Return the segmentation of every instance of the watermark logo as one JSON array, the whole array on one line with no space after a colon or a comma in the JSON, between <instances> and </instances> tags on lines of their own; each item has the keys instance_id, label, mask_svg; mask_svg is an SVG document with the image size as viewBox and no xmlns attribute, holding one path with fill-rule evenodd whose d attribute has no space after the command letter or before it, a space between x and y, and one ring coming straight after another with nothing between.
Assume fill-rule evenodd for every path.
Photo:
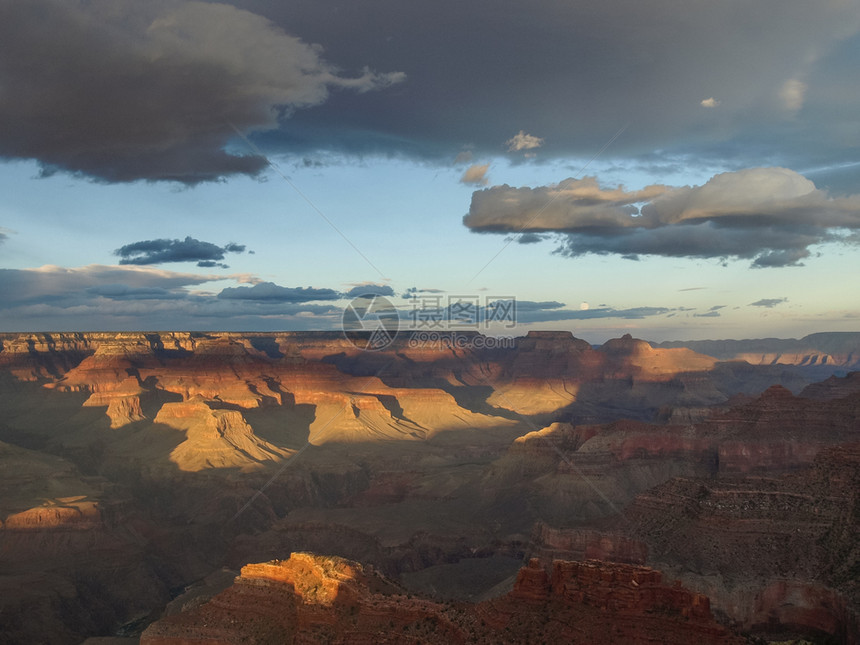
<instances>
[{"instance_id":1,"label":"watermark logo","mask_svg":"<svg viewBox=\"0 0 860 645\"><path fill-rule=\"evenodd\" d=\"M516 338L508 336L486 336L474 333L423 331L414 331L409 334L407 344L410 349L418 349L439 351L448 350L464 350L469 349L473 350L490 349L514 349L516 345Z\"/></svg>"},{"instance_id":2,"label":"watermark logo","mask_svg":"<svg viewBox=\"0 0 860 645\"><path fill-rule=\"evenodd\" d=\"M469 295L441 295L435 294L411 297L408 315L411 330L441 330L452 331L472 329L474 330L487 329L494 326L509 329L516 327L516 299L512 297L497 297Z\"/></svg>"},{"instance_id":3,"label":"watermark logo","mask_svg":"<svg viewBox=\"0 0 860 645\"><path fill-rule=\"evenodd\" d=\"M393 343L400 329L400 320L397 308L384 296L373 294L364 294L353 299L344 310L342 321L342 329L347 339L354 345L364 350L375 351L385 349Z\"/></svg>"},{"instance_id":4,"label":"watermark logo","mask_svg":"<svg viewBox=\"0 0 860 645\"><path fill-rule=\"evenodd\" d=\"M515 329L517 322L517 303L514 297L495 297L471 295L454 295L422 294L408 299L408 307L399 309L384 296L368 293L353 299L343 311L342 326L345 337L357 348L369 351L378 351L388 348L400 337L399 343L413 349L444 350L471 349L510 349L515 347L515 337L483 334Z\"/></svg>"}]
</instances>

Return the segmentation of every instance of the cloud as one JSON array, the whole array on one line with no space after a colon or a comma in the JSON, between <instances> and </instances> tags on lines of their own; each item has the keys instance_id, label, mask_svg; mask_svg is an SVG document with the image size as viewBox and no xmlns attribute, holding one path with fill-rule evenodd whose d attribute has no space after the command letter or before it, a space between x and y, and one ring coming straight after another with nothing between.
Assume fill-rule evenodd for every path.
<instances>
[{"instance_id":1,"label":"cloud","mask_svg":"<svg viewBox=\"0 0 860 645\"><path fill-rule=\"evenodd\" d=\"M680 152L701 163L737 164L739 154L752 157L745 166L776 164L799 168L811 167L810 160L856 160L854 115L860 110L860 88L845 81L857 66L859 15L855 3L842 0L757 0L727 0L689 4L680 12L676 3L609 0L600 3L514 2L503 13L492 0L445 0L401 6L391 0L368 3L340 3L336 12L327 1L295 0L289 3L266 3L266 14L291 33L303 34L324 45L328 57L336 61L365 61L380 69L403 69L410 81L385 92L333 98L317 108L299 112L264 141L285 151L322 148L357 154L396 154L437 159L445 165L467 145L478 159L499 154L499 144L519 130L546 138L541 158L577 156L589 160L626 122L632 124L600 157L624 158L659 148L661 157ZM802 79L809 85L802 112L789 120L779 93L787 79ZM716 110L704 109L699 102L710 97L723 101ZM261 7L259 0L235 0L244 7ZM768 30L759 29L763 15L768 17Z\"/></svg>"},{"instance_id":2,"label":"cloud","mask_svg":"<svg viewBox=\"0 0 860 645\"><path fill-rule=\"evenodd\" d=\"M782 303L787 302L788 298L772 298L770 299L761 299L755 302L749 304L749 306L761 307L768 308L772 308Z\"/></svg>"},{"instance_id":3,"label":"cloud","mask_svg":"<svg viewBox=\"0 0 860 645\"><path fill-rule=\"evenodd\" d=\"M404 81L403 73L376 73L365 67L356 74L344 74L323 58L321 47L306 43L260 15L226 4L180 0L94 0L82 3L62 0L30 0L24 3L0 2L0 119L6 126L0 139L0 157L38 160L46 173L63 170L107 181L173 180L192 184L236 173L255 174L265 167L266 161L258 156L226 153L225 147L235 136L233 126L244 132L272 129L290 112L324 103L333 89L363 93Z\"/></svg>"},{"instance_id":4,"label":"cloud","mask_svg":"<svg viewBox=\"0 0 860 645\"><path fill-rule=\"evenodd\" d=\"M516 307L518 311L530 311L553 310L564 308L564 303L556 301L538 301L516 300Z\"/></svg>"},{"instance_id":5,"label":"cloud","mask_svg":"<svg viewBox=\"0 0 860 645\"><path fill-rule=\"evenodd\" d=\"M0 269L0 330L84 331L88 330L199 329L226 330L337 329L342 311L332 304L307 302L337 298L338 292L328 289L289 289L259 282L248 274L218 275L198 275L168 271L152 267L93 265L69 268L48 265L32 269ZM236 288L240 295L224 297L193 289L200 285L225 279L256 284L260 288ZM253 298L243 297L250 291Z\"/></svg>"},{"instance_id":6,"label":"cloud","mask_svg":"<svg viewBox=\"0 0 860 645\"><path fill-rule=\"evenodd\" d=\"M394 296L396 295L391 286L368 283L369 284L358 285L354 287L342 296L346 298L353 298L365 295Z\"/></svg>"},{"instance_id":7,"label":"cloud","mask_svg":"<svg viewBox=\"0 0 860 645\"><path fill-rule=\"evenodd\" d=\"M489 164L479 165L475 164L466 169L460 179L460 182L466 184L487 185L488 181L486 174L489 168Z\"/></svg>"},{"instance_id":8,"label":"cloud","mask_svg":"<svg viewBox=\"0 0 860 645\"><path fill-rule=\"evenodd\" d=\"M526 133L522 130L505 142L508 147L508 151L514 152L518 151L535 149L540 147L544 144L544 139Z\"/></svg>"},{"instance_id":9,"label":"cloud","mask_svg":"<svg viewBox=\"0 0 860 645\"><path fill-rule=\"evenodd\" d=\"M488 308L482 308L490 311L501 303L505 312L509 310L505 307L509 301L513 306L511 310L515 312L516 322L525 324L543 322L602 319L606 318L629 319L639 319L666 314L675 310L664 307L654 307L648 306L620 309L602 305L596 308L592 308L585 303L581 304L577 310L567 309L563 303L556 301L531 301L515 299L502 299L488 303Z\"/></svg>"},{"instance_id":10,"label":"cloud","mask_svg":"<svg viewBox=\"0 0 860 645\"><path fill-rule=\"evenodd\" d=\"M403 298L406 299L418 298L423 294L433 294L431 295L441 294L445 293L445 290L433 288L422 288L412 287L406 289L402 295Z\"/></svg>"},{"instance_id":11,"label":"cloud","mask_svg":"<svg viewBox=\"0 0 860 645\"><path fill-rule=\"evenodd\" d=\"M182 299L187 297L187 293L167 289L160 287L131 287L125 284L107 284L85 288L86 293L111 299L120 300L169 300Z\"/></svg>"},{"instance_id":12,"label":"cloud","mask_svg":"<svg viewBox=\"0 0 860 645\"><path fill-rule=\"evenodd\" d=\"M721 317L720 311L715 310L710 310L705 313L696 313L692 315L695 317L700 318L717 317Z\"/></svg>"},{"instance_id":13,"label":"cloud","mask_svg":"<svg viewBox=\"0 0 860 645\"><path fill-rule=\"evenodd\" d=\"M241 253L245 251L245 245L229 243L222 247L187 236L184 240L175 239L171 240L161 239L140 241L125 245L114 251L114 255L121 257L119 265L148 265L172 262L196 262L199 267L213 267L228 268L227 265L217 262L224 259L225 253Z\"/></svg>"},{"instance_id":14,"label":"cloud","mask_svg":"<svg viewBox=\"0 0 860 645\"><path fill-rule=\"evenodd\" d=\"M801 109L803 105L807 89L807 85L798 79L790 79L783 84L779 91L779 97L785 109L792 111L797 111Z\"/></svg>"},{"instance_id":15,"label":"cloud","mask_svg":"<svg viewBox=\"0 0 860 645\"><path fill-rule=\"evenodd\" d=\"M714 108L720 105L721 101L714 98L715 97L711 97L701 101L700 104L702 107L709 108Z\"/></svg>"},{"instance_id":16,"label":"cloud","mask_svg":"<svg viewBox=\"0 0 860 645\"><path fill-rule=\"evenodd\" d=\"M535 233L524 233L517 236L516 241L520 244L532 244L541 242L545 239L542 235Z\"/></svg>"},{"instance_id":17,"label":"cloud","mask_svg":"<svg viewBox=\"0 0 860 645\"><path fill-rule=\"evenodd\" d=\"M224 300L247 300L263 302L300 303L315 301L337 300L343 297L342 293L326 288L319 289L310 287L283 287L270 282L262 282L249 287L227 287L220 292L217 297Z\"/></svg>"},{"instance_id":18,"label":"cloud","mask_svg":"<svg viewBox=\"0 0 860 645\"><path fill-rule=\"evenodd\" d=\"M811 181L790 169L770 167L718 174L701 186L673 188L655 184L636 191L600 188L595 177L565 180L557 185L534 188L513 188L505 184L474 192L470 209L463 221L466 226L477 232L558 233L561 238L556 253L574 258L587 254L613 254L636 260L641 255L699 258L740 258L752 260L753 268L793 266L810 255L809 246L833 241L848 245L858 244L858 236L844 231L860 232L860 195L836 198L817 188Z\"/></svg>"},{"instance_id":19,"label":"cloud","mask_svg":"<svg viewBox=\"0 0 860 645\"><path fill-rule=\"evenodd\" d=\"M57 306L69 306L98 296L116 298L147 294L168 294L171 299L179 295L187 294L184 288L227 278L248 281L248 276L201 275L172 272L150 267L95 265L73 268L46 265L42 267L29 269L0 269L0 308L4 309L29 304L41 304L50 303Z\"/></svg>"},{"instance_id":20,"label":"cloud","mask_svg":"<svg viewBox=\"0 0 860 645\"><path fill-rule=\"evenodd\" d=\"M702 163L737 164L739 154L753 159L745 165L780 164L798 168L856 160L854 115L860 108L860 89L845 81L855 68L860 12L845 0L725 0L688 6L681 13L673 2L637 3L630 0L609 0L599 3L517 2L501 13L493 0L445 0L401 6L392 1L339 3L299 0L286 3L234 0L229 5L211 2L109 0L0 2L0 76L3 80L0 120L8 125L0 141L0 156L41 159L46 171L62 167L110 181L167 178L192 183L233 173L259 173L266 161L249 153L225 123L227 119L267 152L313 157L320 151L361 155L398 155L435 160L445 165L467 146L477 159L496 154L517 128L547 138L540 156L592 158L626 122L633 123L600 157L625 158L658 148L662 157L682 155ZM789 78L808 84L800 113L788 113L779 92ZM711 96L723 101L718 110L704 110L699 102ZM768 16L768 30L760 30L761 16ZM364 64L384 73L364 72Z\"/></svg>"},{"instance_id":21,"label":"cloud","mask_svg":"<svg viewBox=\"0 0 860 645\"><path fill-rule=\"evenodd\" d=\"M583 179L568 179L555 186L534 188L516 188L506 185L496 186L473 193L470 211L464 219L465 225L474 230L498 232L557 232L566 230L572 226L581 227L597 227L625 224L639 210L631 204L654 199L672 189L664 186L650 186L640 191L627 192L622 186L612 190L601 189L595 177L587 177Z\"/></svg>"},{"instance_id":22,"label":"cloud","mask_svg":"<svg viewBox=\"0 0 860 645\"><path fill-rule=\"evenodd\" d=\"M473 158L473 154L471 150L461 150L456 156L453 162L455 166L460 165L471 163Z\"/></svg>"},{"instance_id":23,"label":"cloud","mask_svg":"<svg viewBox=\"0 0 860 645\"><path fill-rule=\"evenodd\" d=\"M516 316L518 323L529 323L576 320L588 320L612 318L630 320L635 320L667 314L674 310L670 308L646 306L621 309L617 309L610 307L603 307L573 310L552 308L548 309L521 309L518 301Z\"/></svg>"}]
</instances>

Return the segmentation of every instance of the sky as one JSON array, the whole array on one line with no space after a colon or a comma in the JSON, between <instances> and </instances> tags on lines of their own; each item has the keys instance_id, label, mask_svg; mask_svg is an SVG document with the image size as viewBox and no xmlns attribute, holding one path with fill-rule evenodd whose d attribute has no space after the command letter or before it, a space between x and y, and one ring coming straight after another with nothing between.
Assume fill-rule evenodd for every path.
<instances>
[{"instance_id":1,"label":"sky","mask_svg":"<svg viewBox=\"0 0 860 645\"><path fill-rule=\"evenodd\" d=\"M860 331L860 0L648 0L567 1L469 0L409 3L393 0L240 0L230 3L167 0L0 0L0 331L171 330L337 330L354 296L370 293L385 297L399 313L402 327L521 335L532 329L568 330L594 344L627 333L649 340L798 337L818 331ZM489 322L500 303L515 303L514 315Z\"/></svg>"}]
</instances>

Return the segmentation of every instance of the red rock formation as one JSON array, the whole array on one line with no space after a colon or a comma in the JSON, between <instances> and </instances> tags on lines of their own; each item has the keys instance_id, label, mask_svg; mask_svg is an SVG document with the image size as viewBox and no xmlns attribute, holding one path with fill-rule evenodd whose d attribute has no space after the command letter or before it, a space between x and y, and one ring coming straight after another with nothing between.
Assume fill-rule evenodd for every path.
<instances>
[{"instance_id":1,"label":"red rock formation","mask_svg":"<svg viewBox=\"0 0 860 645\"><path fill-rule=\"evenodd\" d=\"M465 643L463 631L446 617L443 605L396 594L399 589L369 568L338 558L296 553L288 560L245 566L233 586L199 608L163 619L147 628L141 636L141 645L179 645L187 643L223 644L248 642L343 643Z\"/></svg>"},{"instance_id":2,"label":"red rock formation","mask_svg":"<svg viewBox=\"0 0 860 645\"><path fill-rule=\"evenodd\" d=\"M519 573L514 589L505 596L475 605L446 605L401 595L396 587L371 570L346 560L296 553L288 560L244 567L234 586L199 608L155 622L142 634L141 645L219 644L247 642L385 643L465 643L534 642L549 638L571 643L679 643L724 644L744 642L713 621L707 598L676 585L663 585L661 573L647 568L592 562L553 561L550 573L535 559Z\"/></svg>"},{"instance_id":3,"label":"red rock formation","mask_svg":"<svg viewBox=\"0 0 860 645\"><path fill-rule=\"evenodd\" d=\"M856 504L860 489L860 444L845 444L823 450L816 458L814 467L775 477L737 477L715 480L675 480L641 495L625 513L631 524L628 530L649 545L650 562L680 571L685 584L711 596L713 606L745 631L833 638L854 645L860 630L860 587L855 574L860 548Z\"/></svg>"},{"instance_id":4,"label":"red rock formation","mask_svg":"<svg viewBox=\"0 0 860 645\"><path fill-rule=\"evenodd\" d=\"M164 404L156 417L155 422L185 431L185 440L170 453L170 460L184 471L197 471L209 468L239 467L244 469L257 468L263 463L280 461L294 453L269 443L255 436L252 429L238 410L211 409L199 396L188 401Z\"/></svg>"},{"instance_id":5,"label":"red rock formation","mask_svg":"<svg viewBox=\"0 0 860 645\"><path fill-rule=\"evenodd\" d=\"M586 528L573 528L561 529L552 527L540 521L535 527L531 539L531 555L547 562L554 559L569 560L594 560L641 565L645 565L647 558L647 545L640 541L635 540L618 532L607 532Z\"/></svg>"}]
</instances>

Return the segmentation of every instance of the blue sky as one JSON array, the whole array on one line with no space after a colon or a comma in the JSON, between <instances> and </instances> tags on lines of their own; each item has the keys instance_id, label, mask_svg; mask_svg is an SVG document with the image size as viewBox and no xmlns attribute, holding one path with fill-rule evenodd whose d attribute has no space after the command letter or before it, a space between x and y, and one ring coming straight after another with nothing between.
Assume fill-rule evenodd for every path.
<instances>
[{"instance_id":1,"label":"blue sky","mask_svg":"<svg viewBox=\"0 0 860 645\"><path fill-rule=\"evenodd\" d=\"M434 297L514 298L520 303L517 329L567 329L594 343L626 332L651 340L802 335L817 331L857 330L860 319L860 156L860 89L852 77L860 60L860 5L856 2L746 2L720 0L701 7L663 0L649 6L618 0L600 5L510 2L494 9L482 1L413 7L391 2L237 2L232 4L162 0L142 5L123 0L82 3L37 0L0 5L0 115L6 125L0 140L0 330L222 329L226 330L335 329L356 285L375 284L407 313L406 289Z\"/></svg>"}]
</instances>

